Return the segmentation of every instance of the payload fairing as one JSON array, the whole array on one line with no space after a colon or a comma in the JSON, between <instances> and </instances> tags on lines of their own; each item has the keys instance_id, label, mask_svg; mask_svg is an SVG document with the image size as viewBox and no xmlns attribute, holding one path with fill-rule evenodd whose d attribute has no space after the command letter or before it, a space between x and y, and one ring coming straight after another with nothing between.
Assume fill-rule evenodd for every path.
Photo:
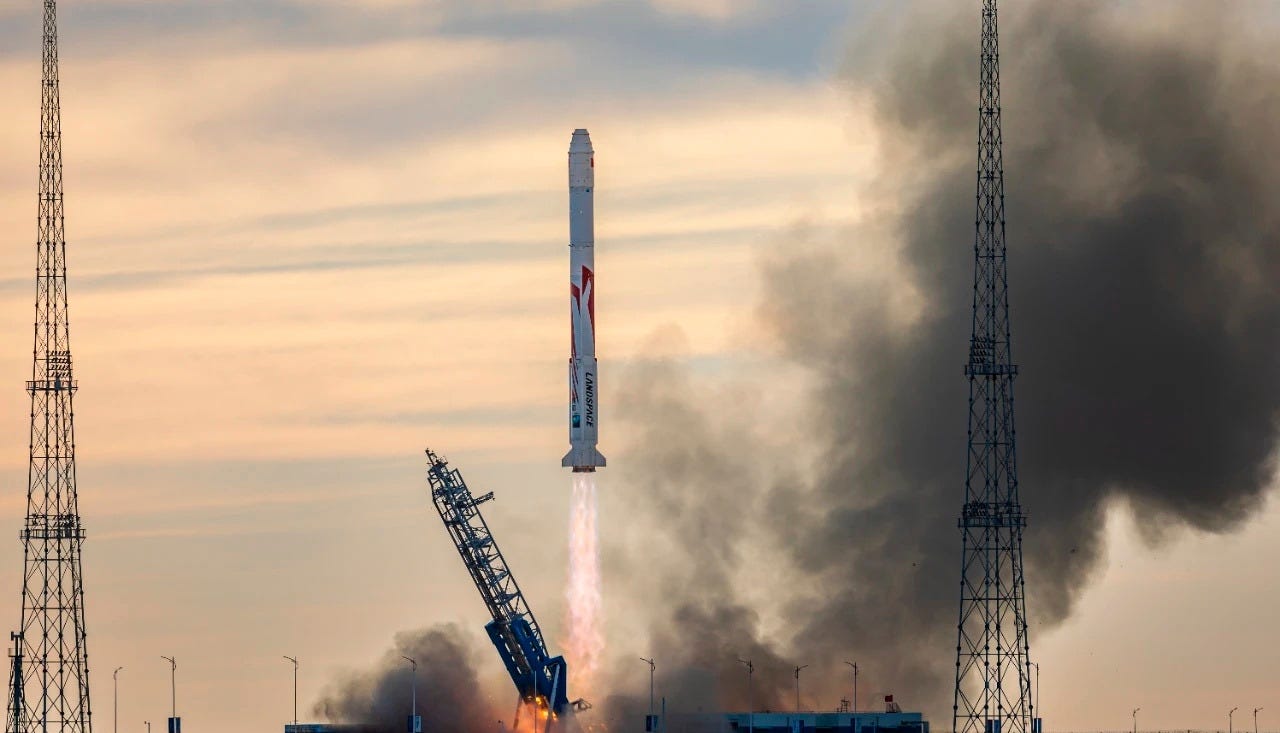
<instances>
[{"instance_id":1,"label":"payload fairing","mask_svg":"<svg viewBox=\"0 0 1280 733\"><path fill-rule=\"evenodd\" d=\"M593 150L587 129L578 129L573 132L568 155L570 222L570 275L571 353L569 364L570 407L569 414L570 450L562 460L562 467L571 467L574 472L591 472L606 465L606 459L598 452L599 388L595 340L594 203L594 165Z\"/></svg>"}]
</instances>

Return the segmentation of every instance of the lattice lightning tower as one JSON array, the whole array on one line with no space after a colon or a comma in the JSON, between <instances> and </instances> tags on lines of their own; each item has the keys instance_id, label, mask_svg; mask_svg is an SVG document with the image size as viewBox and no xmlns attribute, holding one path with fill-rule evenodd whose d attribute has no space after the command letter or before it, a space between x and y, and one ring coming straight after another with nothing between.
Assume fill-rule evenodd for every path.
<instances>
[{"instance_id":1,"label":"lattice lightning tower","mask_svg":"<svg viewBox=\"0 0 1280 733\"><path fill-rule=\"evenodd\" d=\"M972 331L969 359L965 372L969 379L969 428L965 502L959 522L963 538L963 553L953 723L955 733L1029 733L1034 718L1028 673L1029 661L1021 539L1026 524L1018 494L1012 385L1018 371L1012 360L1007 283L997 11L997 0L983 0L979 113L976 228Z\"/></svg>"},{"instance_id":2,"label":"lattice lightning tower","mask_svg":"<svg viewBox=\"0 0 1280 733\"><path fill-rule=\"evenodd\" d=\"M76 390L70 349L67 305L56 0L43 0L42 93L36 257L36 305L32 379L26 384L31 398L30 452L27 514L21 537L24 548L24 575L20 631L12 636L13 644L7 730L11 733L91 733L91 720L81 560L84 533L78 511L74 455L73 396Z\"/></svg>"}]
</instances>

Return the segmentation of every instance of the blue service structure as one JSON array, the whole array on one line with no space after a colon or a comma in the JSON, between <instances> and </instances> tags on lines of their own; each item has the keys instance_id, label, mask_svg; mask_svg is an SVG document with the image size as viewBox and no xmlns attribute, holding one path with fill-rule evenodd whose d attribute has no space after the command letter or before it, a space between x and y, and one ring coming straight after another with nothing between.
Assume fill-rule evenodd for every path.
<instances>
[{"instance_id":1,"label":"blue service structure","mask_svg":"<svg viewBox=\"0 0 1280 733\"><path fill-rule=\"evenodd\" d=\"M490 492L478 498L474 497L459 472L442 457L427 449L429 462L428 477L433 502L492 618L485 628L521 698L532 703L544 701L549 709L558 715L568 706L566 662L562 656L551 656L547 649L545 638L479 509L480 505L494 498L494 493Z\"/></svg>"}]
</instances>

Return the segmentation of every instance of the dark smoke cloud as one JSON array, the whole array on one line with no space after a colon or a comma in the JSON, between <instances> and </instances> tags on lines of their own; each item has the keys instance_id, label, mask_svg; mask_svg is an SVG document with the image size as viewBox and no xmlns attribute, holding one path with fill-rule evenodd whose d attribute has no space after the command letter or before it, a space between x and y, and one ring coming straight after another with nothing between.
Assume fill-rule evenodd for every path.
<instances>
[{"instance_id":1,"label":"dark smoke cloud","mask_svg":"<svg viewBox=\"0 0 1280 733\"><path fill-rule=\"evenodd\" d=\"M412 704L411 671L402 654L418 661L418 710L423 719L423 730L444 733L471 733L496 730L502 716L495 713L490 701L483 697L474 666L474 651L465 632L455 625L441 625L428 630L397 634L393 647L373 669L362 673L351 673L334 682L315 706L315 714L327 721L368 725L371 733L403 733Z\"/></svg>"},{"instance_id":2,"label":"dark smoke cloud","mask_svg":"<svg viewBox=\"0 0 1280 733\"><path fill-rule=\"evenodd\" d=\"M1272 480L1280 383L1280 234L1276 221L1280 74L1246 30L1266 5L1178 1L1109 4L1040 0L1013 4L1001 16L1013 349L1022 374L1016 386L1021 494L1031 519L1026 541L1033 658L1037 635L1065 618L1101 556L1105 510L1123 503L1152 542L1182 529L1229 532L1258 508ZM744 703L733 651L751 646L784 676L762 685L773 701L785 694L791 656L823 668L834 700L842 660L856 654L871 679L865 690L897 692L941 721L949 718L955 641L967 388L963 372L972 303L978 4L913 3L898 32L870 37L847 77L858 101L873 103L885 157L881 191L899 207L891 239L900 261L893 275L868 276L856 266L875 245L861 229L832 246L803 237L766 264L762 314L785 359L809 369L817 387L806 403L803 442L819 451L816 473L806 482L788 476L787 456L742 427L743 416L707 416L678 372L653 364L628 373L623 417L648 428L633 464L654 466L635 483L653 501L678 557L652 573L662 587L653 642L708 705ZM795 636L768 643L732 580L747 546L768 542L768 527L790 574L775 584ZM902 302L916 308L904 323Z\"/></svg>"}]
</instances>

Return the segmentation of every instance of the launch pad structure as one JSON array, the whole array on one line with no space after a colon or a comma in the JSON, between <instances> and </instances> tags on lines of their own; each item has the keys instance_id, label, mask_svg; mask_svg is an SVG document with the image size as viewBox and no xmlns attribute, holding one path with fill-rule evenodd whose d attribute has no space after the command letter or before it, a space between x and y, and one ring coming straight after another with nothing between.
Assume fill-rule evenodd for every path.
<instances>
[{"instance_id":1,"label":"launch pad structure","mask_svg":"<svg viewBox=\"0 0 1280 733\"><path fill-rule=\"evenodd\" d=\"M477 497L472 494L459 471L450 467L446 459L427 449L429 484L433 503L492 619L485 628L518 692L517 720L522 702L532 705L535 715L541 708L547 711L547 727L557 717L565 713L571 705L567 695L568 669L563 656L550 656L543 633L480 510L480 506L494 498L492 491ZM589 707L585 701L577 700L571 704L576 710Z\"/></svg>"}]
</instances>

